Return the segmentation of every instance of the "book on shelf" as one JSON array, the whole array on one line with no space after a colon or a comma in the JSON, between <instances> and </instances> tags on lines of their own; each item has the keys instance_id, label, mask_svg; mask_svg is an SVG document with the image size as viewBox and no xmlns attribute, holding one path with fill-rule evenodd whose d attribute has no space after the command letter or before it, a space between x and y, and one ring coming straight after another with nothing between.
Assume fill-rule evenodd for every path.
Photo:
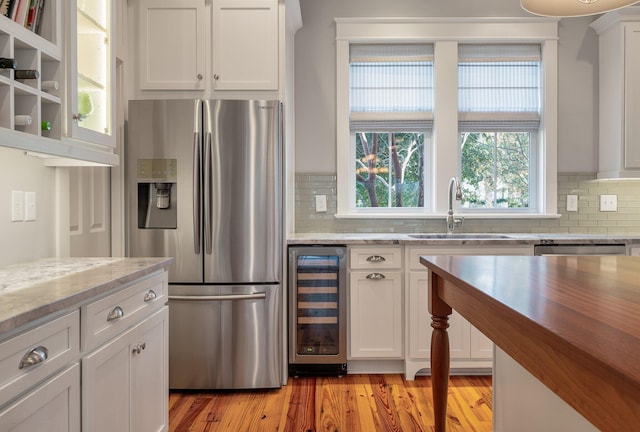
<instances>
[{"instance_id":1,"label":"book on shelf","mask_svg":"<svg viewBox=\"0 0 640 432\"><path fill-rule=\"evenodd\" d=\"M33 30L35 33L40 34L44 4L45 4L45 0L38 0L38 4L36 13L35 22Z\"/></svg>"},{"instance_id":2,"label":"book on shelf","mask_svg":"<svg viewBox=\"0 0 640 432\"><path fill-rule=\"evenodd\" d=\"M9 16L10 0L0 0L0 14L1 14L8 17Z\"/></svg>"},{"instance_id":3,"label":"book on shelf","mask_svg":"<svg viewBox=\"0 0 640 432\"><path fill-rule=\"evenodd\" d=\"M16 0L18 3L15 8L14 15L12 18L15 22L23 26L24 26L26 19L27 19L30 2L30 0Z\"/></svg>"},{"instance_id":4,"label":"book on shelf","mask_svg":"<svg viewBox=\"0 0 640 432\"><path fill-rule=\"evenodd\" d=\"M0 13L11 19L17 23L34 32L39 34L41 26L45 0L0 0Z\"/></svg>"},{"instance_id":5,"label":"book on shelf","mask_svg":"<svg viewBox=\"0 0 640 432\"><path fill-rule=\"evenodd\" d=\"M6 0L7 4L7 13L4 15L13 20L16 12L17 6L19 2L18 0Z\"/></svg>"}]
</instances>

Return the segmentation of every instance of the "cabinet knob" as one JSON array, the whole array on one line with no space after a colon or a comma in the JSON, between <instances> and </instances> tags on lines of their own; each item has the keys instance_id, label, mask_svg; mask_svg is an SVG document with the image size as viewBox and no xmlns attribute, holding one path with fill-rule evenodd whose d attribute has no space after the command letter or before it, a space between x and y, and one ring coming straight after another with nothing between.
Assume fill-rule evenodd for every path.
<instances>
[{"instance_id":1,"label":"cabinet knob","mask_svg":"<svg viewBox=\"0 0 640 432\"><path fill-rule=\"evenodd\" d=\"M146 342L142 342L135 345L132 350L132 353L136 354L140 354L142 350L144 350L146 347Z\"/></svg>"},{"instance_id":2,"label":"cabinet knob","mask_svg":"<svg viewBox=\"0 0 640 432\"><path fill-rule=\"evenodd\" d=\"M76 123L84 120L84 115L77 113L75 114L73 114L72 118Z\"/></svg>"},{"instance_id":3,"label":"cabinet knob","mask_svg":"<svg viewBox=\"0 0 640 432\"><path fill-rule=\"evenodd\" d=\"M220 76L218 74L214 74L213 78L215 79L213 80L219 80Z\"/></svg>"},{"instance_id":4,"label":"cabinet knob","mask_svg":"<svg viewBox=\"0 0 640 432\"><path fill-rule=\"evenodd\" d=\"M373 255L368 257L365 260L371 263L377 263L384 262L387 260L382 256L377 255Z\"/></svg>"},{"instance_id":5,"label":"cabinet knob","mask_svg":"<svg viewBox=\"0 0 640 432\"><path fill-rule=\"evenodd\" d=\"M201 74L197 74L197 78L198 80L202 80L203 79L203 75Z\"/></svg>"},{"instance_id":6,"label":"cabinet knob","mask_svg":"<svg viewBox=\"0 0 640 432\"><path fill-rule=\"evenodd\" d=\"M107 317L107 321L110 322L115 321L123 317L124 316L124 312L122 308L119 306L115 306L108 315Z\"/></svg>"},{"instance_id":7,"label":"cabinet knob","mask_svg":"<svg viewBox=\"0 0 640 432\"><path fill-rule=\"evenodd\" d=\"M145 294L144 298L144 302L149 302L155 300L157 297L156 293L152 290L150 290Z\"/></svg>"},{"instance_id":8,"label":"cabinet knob","mask_svg":"<svg viewBox=\"0 0 640 432\"><path fill-rule=\"evenodd\" d=\"M32 349L23 356L19 364L19 369L27 368L41 363L45 361L48 357L48 349L43 346L39 346Z\"/></svg>"},{"instance_id":9,"label":"cabinet knob","mask_svg":"<svg viewBox=\"0 0 640 432\"><path fill-rule=\"evenodd\" d=\"M385 279L385 278L384 274L378 273L371 273L366 276L367 279L372 280L380 280Z\"/></svg>"}]
</instances>

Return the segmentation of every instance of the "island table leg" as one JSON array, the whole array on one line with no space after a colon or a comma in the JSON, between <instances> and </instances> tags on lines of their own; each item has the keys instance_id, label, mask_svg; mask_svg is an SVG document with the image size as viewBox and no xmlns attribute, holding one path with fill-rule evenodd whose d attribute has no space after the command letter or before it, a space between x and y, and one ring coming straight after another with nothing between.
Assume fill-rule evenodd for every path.
<instances>
[{"instance_id":1,"label":"island table leg","mask_svg":"<svg viewBox=\"0 0 640 432\"><path fill-rule=\"evenodd\" d=\"M450 361L449 342L447 328L449 327L448 320L448 316L432 316L432 321L431 325L433 329L431 343L431 363L432 389L434 409L435 427L436 432L446 432L446 418Z\"/></svg>"},{"instance_id":2,"label":"island table leg","mask_svg":"<svg viewBox=\"0 0 640 432\"><path fill-rule=\"evenodd\" d=\"M448 385L450 366L450 355L448 334L447 330L449 326L449 316L452 312L452 308L438 296L438 287L444 282L436 275L430 271L429 303L429 310L432 315L432 320L431 327L433 328L431 342L431 368L432 390L434 409L434 420L435 432L446 432L446 419L448 391Z\"/></svg>"}]
</instances>

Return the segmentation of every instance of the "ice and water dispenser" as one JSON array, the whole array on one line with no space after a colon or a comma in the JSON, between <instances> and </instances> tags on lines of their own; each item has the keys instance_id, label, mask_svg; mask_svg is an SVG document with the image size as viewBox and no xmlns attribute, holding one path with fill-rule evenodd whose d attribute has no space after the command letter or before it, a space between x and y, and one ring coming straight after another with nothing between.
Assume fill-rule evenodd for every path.
<instances>
[{"instance_id":1,"label":"ice and water dispenser","mask_svg":"<svg viewBox=\"0 0 640 432\"><path fill-rule=\"evenodd\" d=\"M137 159L137 186L138 208L138 228L145 229L175 229L177 225L177 159Z\"/></svg>"}]
</instances>

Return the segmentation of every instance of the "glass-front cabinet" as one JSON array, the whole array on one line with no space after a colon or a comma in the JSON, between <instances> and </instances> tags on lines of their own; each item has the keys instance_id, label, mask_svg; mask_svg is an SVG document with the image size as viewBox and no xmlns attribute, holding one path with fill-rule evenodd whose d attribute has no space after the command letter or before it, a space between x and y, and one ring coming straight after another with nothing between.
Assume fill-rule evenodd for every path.
<instances>
[{"instance_id":1,"label":"glass-front cabinet","mask_svg":"<svg viewBox=\"0 0 640 432\"><path fill-rule=\"evenodd\" d=\"M70 4L69 19L71 24L68 42L68 73L67 136L80 140L112 147L116 145L114 130L115 111L114 94L112 87L115 68L115 58L113 34L114 25L113 2L109 0L72 0Z\"/></svg>"}]
</instances>

